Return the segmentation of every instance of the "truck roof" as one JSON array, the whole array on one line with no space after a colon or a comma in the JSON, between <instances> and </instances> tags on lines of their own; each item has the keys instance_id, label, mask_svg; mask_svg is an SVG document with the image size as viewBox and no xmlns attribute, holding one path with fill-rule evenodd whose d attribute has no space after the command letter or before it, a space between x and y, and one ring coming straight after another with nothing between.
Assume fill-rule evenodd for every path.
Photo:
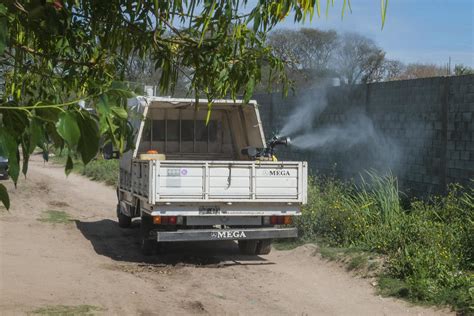
<instances>
[{"instance_id":1,"label":"truck roof","mask_svg":"<svg viewBox=\"0 0 474 316\"><path fill-rule=\"evenodd\" d=\"M154 102L163 104L164 103L168 103L173 106L196 104L196 100L193 98L176 98L172 97L154 96L146 96L140 97L149 102L154 103ZM238 99L235 100L231 99L217 99L212 101L213 106L216 105L240 105L244 104L255 105L257 104L256 100L249 100L248 102L244 102L244 100ZM208 102L208 99L198 99L198 103L207 106Z\"/></svg>"}]
</instances>

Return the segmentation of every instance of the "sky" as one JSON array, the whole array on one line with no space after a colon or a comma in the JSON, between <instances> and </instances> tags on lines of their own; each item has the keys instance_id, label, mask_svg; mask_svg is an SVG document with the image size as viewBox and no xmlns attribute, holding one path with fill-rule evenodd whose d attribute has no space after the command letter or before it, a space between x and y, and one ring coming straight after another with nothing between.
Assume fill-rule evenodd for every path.
<instances>
[{"instance_id":1,"label":"sky","mask_svg":"<svg viewBox=\"0 0 474 316\"><path fill-rule=\"evenodd\" d=\"M343 20L341 16L342 0L335 0L335 6L329 10L329 17L324 16L326 1L321 1L323 5L322 12L323 16L319 18L315 17L311 22L295 24L291 16L287 17L277 28L298 29L302 27L325 29L334 29L340 32L358 32L374 40L387 53L386 57L390 59L396 59L406 63L418 62L435 64L445 66L451 56L451 65L463 64L474 68L474 0L389 0L385 28L381 30L380 0L351 0L352 13L347 11ZM249 1L250 6L254 1Z\"/></svg>"}]
</instances>

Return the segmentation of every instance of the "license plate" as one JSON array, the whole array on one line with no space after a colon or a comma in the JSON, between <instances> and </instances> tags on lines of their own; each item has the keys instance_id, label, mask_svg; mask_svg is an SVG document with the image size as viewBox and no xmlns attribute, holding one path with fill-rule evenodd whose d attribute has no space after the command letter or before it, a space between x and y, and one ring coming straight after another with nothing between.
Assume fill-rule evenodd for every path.
<instances>
[{"instance_id":1,"label":"license plate","mask_svg":"<svg viewBox=\"0 0 474 316\"><path fill-rule=\"evenodd\" d=\"M199 209L199 214L208 214L206 215L219 214L220 212L220 207L218 206L200 206Z\"/></svg>"}]
</instances>

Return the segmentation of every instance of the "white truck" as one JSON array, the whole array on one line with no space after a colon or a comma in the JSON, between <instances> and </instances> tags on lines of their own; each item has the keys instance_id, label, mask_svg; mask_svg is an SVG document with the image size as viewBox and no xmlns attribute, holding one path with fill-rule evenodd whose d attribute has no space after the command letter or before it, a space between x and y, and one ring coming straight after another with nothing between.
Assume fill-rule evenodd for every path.
<instances>
[{"instance_id":1,"label":"white truck","mask_svg":"<svg viewBox=\"0 0 474 316\"><path fill-rule=\"evenodd\" d=\"M272 239L297 237L297 229L291 226L293 216L300 216L300 207L307 202L307 162L277 161L272 150L276 144L286 143L286 138L275 138L266 144L257 103L228 100L214 100L207 125L208 100L181 99L161 97L140 97L128 101L132 115L131 123L136 130L135 149L124 154L120 159L120 172L117 213L119 227L129 227L133 218L141 217L141 250L146 255L150 255L164 243L183 241L237 240L241 252L245 254L269 254L271 247Z\"/></svg>"}]
</instances>

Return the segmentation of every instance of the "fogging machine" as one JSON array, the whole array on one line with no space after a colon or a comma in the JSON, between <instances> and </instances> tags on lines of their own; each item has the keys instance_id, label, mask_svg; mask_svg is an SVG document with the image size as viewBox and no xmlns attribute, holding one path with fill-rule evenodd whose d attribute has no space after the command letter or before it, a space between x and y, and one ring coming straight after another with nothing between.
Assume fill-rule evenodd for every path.
<instances>
[{"instance_id":1,"label":"fogging machine","mask_svg":"<svg viewBox=\"0 0 474 316\"><path fill-rule=\"evenodd\" d=\"M251 146L242 149L241 152L244 155L248 156L252 160L274 160L275 148L278 145L282 145L287 146L290 142L290 138L283 136L281 137L275 136L267 141L267 148L259 148Z\"/></svg>"}]
</instances>

